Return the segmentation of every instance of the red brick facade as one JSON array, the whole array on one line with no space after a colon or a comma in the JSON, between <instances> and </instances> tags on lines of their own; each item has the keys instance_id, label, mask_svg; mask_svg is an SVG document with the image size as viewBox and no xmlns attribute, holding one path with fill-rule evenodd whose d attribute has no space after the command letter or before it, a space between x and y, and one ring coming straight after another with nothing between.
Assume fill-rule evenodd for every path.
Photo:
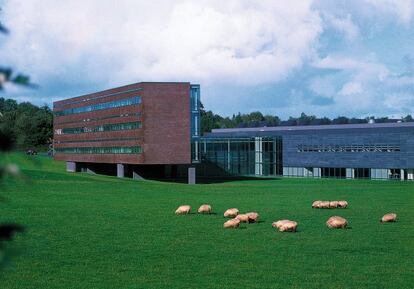
<instances>
[{"instance_id":1,"label":"red brick facade","mask_svg":"<svg viewBox=\"0 0 414 289\"><path fill-rule=\"evenodd\" d=\"M76 162L115 163L130 164L191 164L190 119L190 83L149 83L144 82L129 85L55 102L54 107L55 113L63 110L93 105L131 98L137 96L141 98L141 104L125 106L59 116L55 115L54 124L55 159ZM140 145L142 153L126 154L84 154L63 153L58 151L67 148L135 147ZM130 130L89 132L71 134L62 134L61 129L73 128L94 127L102 125L136 122L142 122L142 127Z\"/></svg>"}]
</instances>

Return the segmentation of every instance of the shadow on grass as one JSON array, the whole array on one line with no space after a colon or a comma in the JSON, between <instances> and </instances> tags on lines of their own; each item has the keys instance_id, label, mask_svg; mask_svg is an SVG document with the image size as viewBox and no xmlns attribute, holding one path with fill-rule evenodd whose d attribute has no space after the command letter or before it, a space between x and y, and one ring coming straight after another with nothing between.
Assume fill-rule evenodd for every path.
<instances>
[{"instance_id":1,"label":"shadow on grass","mask_svg":"<svg viewBox=\"0 0 414 289\"><path fill-rule=\"evenodd\" d=\"M238 177L233 177L200 177L196 178L196 183L199 184L215 184L231 182L238 181L253 181L274 180L281 180L281 178L273 177ZM189 183L187 178L148 178L148 180L153 180L163 182L172 182L185 184Z\"/></svg>"}]
</instances>

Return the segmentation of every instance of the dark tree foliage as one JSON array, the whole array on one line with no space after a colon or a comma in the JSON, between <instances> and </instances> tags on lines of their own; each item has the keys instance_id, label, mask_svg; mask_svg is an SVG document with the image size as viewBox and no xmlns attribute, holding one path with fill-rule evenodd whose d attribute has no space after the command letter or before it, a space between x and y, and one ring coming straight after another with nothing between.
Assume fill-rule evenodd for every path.
<instances>
[{"instance_id":1,"label":"dark tree foliage","mask_svg":"<svg viewBox=\"0 0 414 289\"><path fill-rule=\"evenodd\" d=\"M268 115L264 115L260 112L257 111L246 114L233 114L232 117L223 117L210 111L206 111L202 105L201 116L201 130L203 134L209 132L213 129L222 128L237 128L260 127L289 126L320 125L343 124L356 124L367 123L371 120L378 123L403 121L401 122L412 122L414 121L411 115L408 115L400 119L390 119L386 117L349 118L344 116L339 116L333 119L326 117L319 118L314 115L308 115L303 113L298 117L291 117L287 120L281 120L278 116Z\"/></svg>"},{"instance_id":2,"label":"dark tree foliage","mask_svg":"<svg viewBox=\"0 0 414 289\"><path fill-rule=\"evenodd\" d=\"M15 100L0 98L0 132L4 135L6 135L9 143L14 143L16 149L23 150L30 148L44 149L53 135L53 115L51 109L47 106L43 106L39 107L27 102L17 103Z\"/></svg>"}]
</instances>

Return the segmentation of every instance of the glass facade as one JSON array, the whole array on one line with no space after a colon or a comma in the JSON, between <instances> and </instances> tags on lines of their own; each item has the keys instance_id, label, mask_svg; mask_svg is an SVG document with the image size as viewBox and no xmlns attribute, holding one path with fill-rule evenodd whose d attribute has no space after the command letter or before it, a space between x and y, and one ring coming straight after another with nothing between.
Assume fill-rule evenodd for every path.
<instances>
[{"instance_id":1,"label":"glass facade","mask_svg":"<svg viewBox=\"0 0 414 289\"><path fill-rule=\"evenodd\" d=\"M88 112L107 109L120 107L139 104L141 103L141 97L139 96L135 96L135 97L108 102L101 103L93 105L79 107L75 108L67 109L60 111L55 112L56 117L57 116L61 116Z\"/></svg>"},{"instance_id":2,"label":"glass facade","mask_svg":"<svg viewBox=\"0 0 414 289\"><path fill-rule=\"evenodd\" d=\"M200 162L198 148L199 150L200 127L200 108L201 104L200 99L200 85L190 85L190 101L191 123L191 136L192 158L192 162L195 163Z\"/></svg>"},{"instance_id":3,"label":"glass facade","mask_svg":"<svg viewBox=\"0 0 414 289\"><path fill-rule=\"evenodd\" d=\"M260 176L273 176L282 175L282 142L281 138L267 138L256 137L252 138L201 138L198 143L199 159L204 163L212 164L228 174L233 175L249 176L253 175Z\"/></svg>"},{"instance_id":4,"label":"glass facade","mask_svg":"<svg viewBox=\"0 0 414 289\"><path fill-rule=\"evenodd\" d=\"M60 148L56 148L55 151L56 153L75 154L137 154L142 152L142 150L140 146L135 146L133 147L74 147Z\"/></svg>"},{"instance_id":5,"label":"glass facade","mask_svg":"<svg viewBox=\"0 0 414 289\"><path fill-rule=\"evenodd\" d=\"M137 129L142 127L142 123L140 122L130 122L126 123L121 123L111 124L101 125L93 127L85 127L69 128L65 128L58 130L55 131L56 134L78 134L82 133L101 132L113 131L130 130Z\"/></svg>"},{"instance_id":6,"label":"glass facade","mask_svg":"<svg viewBox=\"0 0 414 289\"><path fill-rule=\"evenodd\" d=\"M139 112L137 113L127 113L110 115L99 117L90 118L86 118L81 120L71 120L67 121L57 122L57 124L63 124L76 123L83 122L98 121L102 120L118 118L127 117L131 117L135 116L137 117L141 116L141 113Z\"/></svg>"}]
</instances>

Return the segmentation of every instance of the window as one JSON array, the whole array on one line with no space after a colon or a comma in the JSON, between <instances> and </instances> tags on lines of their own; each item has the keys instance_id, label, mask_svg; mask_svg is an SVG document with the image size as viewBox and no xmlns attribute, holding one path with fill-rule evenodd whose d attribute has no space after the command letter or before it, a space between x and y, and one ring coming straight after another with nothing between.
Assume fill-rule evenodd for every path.
<instances>
[{"instance_id":1,"label":"window","mask_svg":"<svg viewBox=\"0 0 414 289\"><path fill-rule=\"evenodd\" d=\"M140 146L136 146L134 147L74 147L60 148L56 148L55 151L56 153L75 154L135 154L142 153L142 150Z\"/></svg>"},{"instance_id":2,"label":"window","mask_svg":"<svg viewBox=\"0 0 414 289\"><path fill-rule=\"evenodd\" d=\"M79 107L75 108L67 109L60 111L55 112L56 117L57 116L61 116L74 114L88 112L99 110L114 108L132 105L139 104L141 103L141 98L140 96L136 96L136 97L125 99L108 102L87 106Z\"/></svg>"},{"instance_id":3,"label":"window","mask_svg":"<svg viewBox=\"0 0 414 289\"><path fill-rule=\"evenodd\" d=\"M68 128L62 128L60 134L76 134L85 133L96 132L113 131L130 130L137 129L142 127L142 123L140 122L127 122L129 123L124 123L112 124L102 125L94 127L86 127Z\"/></svg>"},{"instance_id":4,"label":"window","mask_svg":"<svg viewBox=\"0 0 414 289\"><path fill-rule=\"evenodd\" d=\"M389 152L387 153L394 152L400 152L400 145L390 144L375 144L367 145L353 144L351 145L298 145L297 152Z\"/></svg>"},{"instance_id":5,"label":"window","mask_svg":"<svg viewBox=\"0 0 414 289\"><path fill-rule=\"evenodd\" d=\"M55 123L57 124L67 124L72 123L87 122L101 120L116 118L129 117L134 117L132 116L140 117L141 115L141 113L139 112L137 113L130 113L118 114L110 115L99 117L91 118L87 118L80 120L73 120L58 122Z\"/></svg>"}]
</instances>

